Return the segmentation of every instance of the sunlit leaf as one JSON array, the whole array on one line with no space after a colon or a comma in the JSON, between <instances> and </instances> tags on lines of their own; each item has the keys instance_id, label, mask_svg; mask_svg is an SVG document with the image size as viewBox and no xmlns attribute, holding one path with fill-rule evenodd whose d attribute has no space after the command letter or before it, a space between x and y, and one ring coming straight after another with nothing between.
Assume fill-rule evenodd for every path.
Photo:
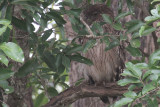
<instances>
[{"instance_id":1,"label":"sunlit leaf","mask_svg":"<svg viewBox=\"0 0 160 107\"><path fill-rule=\"evenodd\" d=\"M120 86L124 86L131 83L140 83L140 80L136 79L137 78L133 78L129 77L131 78L126 78L118 81L118 83Z\"/></svg>"},{"instance_id":2,"label":"sunlit leaf","mask_svg":"<svg viewBox=\"0 0 160 107\"><path fill-rule=\"evenodd\" d=\"M129 91L123 94L125 97L131 98L134 98L138 95L133 91Z\"/></svg>"},{"instance_id":3,"label":"sunlit leaf","mask_svg":"<svg viewBox=\"0 0 160 107\"><path fill-rule=\"evenodd\" d=\"M24 60L24 55L22 49L16 44L12 42L7 42L9 43L3 42L5 43L0 44L0 49L3 50L4 53L9 57L14 60L18 62L23 62Z\"/></svg>"}]
</instances>

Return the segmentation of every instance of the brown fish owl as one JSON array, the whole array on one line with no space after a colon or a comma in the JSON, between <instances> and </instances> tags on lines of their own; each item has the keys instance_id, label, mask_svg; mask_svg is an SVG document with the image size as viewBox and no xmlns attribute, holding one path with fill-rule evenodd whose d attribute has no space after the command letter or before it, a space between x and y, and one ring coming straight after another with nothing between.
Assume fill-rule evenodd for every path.
<instances>
[{"instance_id":1,"label":"brown fish owl","mask_svg":"<svg viewBox=\"0 0 160 107\"><path fill-rule=\"evenodd\" d=\"M91 60L92 60L93 64L92 66L85 65L86 67L86 71L84 71L84 76L86 80L91 81L96 84L103 83L103 84L107 83L112 82L119 79L119 75L123 66L123 62L120 56L119 48L117 47L115 47L107 51L105 51L106 44L101 42L97 40L97 44L92 48L88 50L88 52L84 54L84 56ZM91 27L94 22L104 22L102 16L100 15L105 14L106 14L112 18L113 20L114 14L113 16L113 11L105 5L103 4L94 4L96 5L91 5L87 7L87 8L83 10L81 16L86 23ZM109 24L105 24L102 28L105 33L109 33L116 34L117 32ZM104 97L106 96L102 97L101 96L101 100L105 103L108 102L108 97ZM87 42L87 39L84 39L85 43Z\"/></svg>"}]
</instances>

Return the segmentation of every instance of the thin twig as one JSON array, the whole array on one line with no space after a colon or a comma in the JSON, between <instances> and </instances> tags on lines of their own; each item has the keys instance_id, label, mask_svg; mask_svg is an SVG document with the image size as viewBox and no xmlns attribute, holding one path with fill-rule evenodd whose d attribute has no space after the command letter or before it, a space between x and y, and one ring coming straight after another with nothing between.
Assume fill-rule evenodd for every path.
<instances>
[{"instance_id":1,"label":"thin twig","mask_svg":"<svg viewBox=\"0 0 160 107\"><path fill-rule=\"evenodd\" d=\"M92 37L96 37L95 36L89 26L83 19L80 14L80 19L81 21L86 27L90 35L88 36Z\"/></svg>"}]
</instances>

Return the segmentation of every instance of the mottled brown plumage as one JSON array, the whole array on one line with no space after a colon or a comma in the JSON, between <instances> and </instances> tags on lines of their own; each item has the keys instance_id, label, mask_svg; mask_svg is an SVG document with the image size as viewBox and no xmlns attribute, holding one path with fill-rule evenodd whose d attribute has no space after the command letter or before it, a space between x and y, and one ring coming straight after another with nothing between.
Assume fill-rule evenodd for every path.
<instances>
[{"instance_id":1,"label":"mottled brown plumage","mask_svg":"<svg viewBox=\"0 0 160 107\"><path fill-rule=\"evenodd\" d=\"M97 40L97 44L92 48L88 50L88 51L84 56L92 60L93 64L94 65L90 66L86 65L87 71L84 72L84 76L86 80L91 81L91 80L97 84L103 83L104 84L110 82L112 82L118 79L120 73L123 66L123 63L121 59L119 53L120 55L119 48L117 47L112 48L114 49L109 50L106 52L105 50L106 44L101 42ZM103 4L94 4L96 5L91 5L86 8L86 9L82 11L82 17L85 22L91 27L94 21L95 22L103 22L103 18L102 18L101 14L106 14L110 16L113 20L113 14L112 10L105 5ZM117 32L108 24L103 25L103 27L104 33L109 33L116 34ZM101 98L103 102L106 102L106 98L105 96ZM83 41L87 42L87 38Z\"/></svg>"}]
</instances>

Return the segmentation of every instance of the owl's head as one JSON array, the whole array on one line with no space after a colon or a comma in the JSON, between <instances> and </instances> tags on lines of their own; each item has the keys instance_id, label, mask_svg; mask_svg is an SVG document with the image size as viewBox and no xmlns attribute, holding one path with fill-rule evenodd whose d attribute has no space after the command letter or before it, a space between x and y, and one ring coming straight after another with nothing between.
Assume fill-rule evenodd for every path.
<instances>
[{"instance_id":1,"label":"owl's head","mask_svg":"<svg viewBox=\"0 0 160 107\"><path fill-rule=\"evenodd\" d=\"M101 15L103 14L107 14L108 15L113 19L114 15L113 16L113 12L110 8L103 4L96 4L94 5L90 5L85 8L82 12L82 17L85 22L89 25L90 25L95 21L103 21L103 19Z\"/></svg>"}]
</instances>

